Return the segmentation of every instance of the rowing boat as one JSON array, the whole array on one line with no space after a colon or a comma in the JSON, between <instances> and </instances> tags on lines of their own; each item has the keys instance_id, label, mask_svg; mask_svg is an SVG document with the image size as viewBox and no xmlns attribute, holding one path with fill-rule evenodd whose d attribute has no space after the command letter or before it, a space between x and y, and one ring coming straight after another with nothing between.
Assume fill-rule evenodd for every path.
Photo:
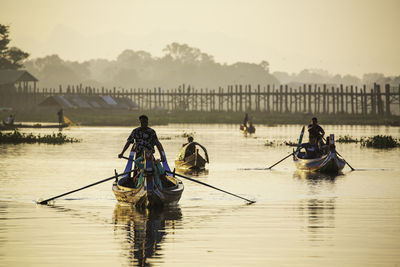
<instances>
[{"instance_id":1,"label":"rowing boat","mask_svg":"<svg viewBox=\"0 0 400 267\"><path fill-rule=\"evenodd\" d=\"M252 125L251 125L248 127L242 124L240 126L240 130L244 135L251 134L255 133L255 127Z\"/></svg>"},{"instance_id":2,"label":"rowing boat","mask_svg":"<svg viewBox=\"0 0 400 267\"><path fill-rule=\"evenodd\" d=\"M146 156L144 160L143 169L137 168L137 171L133 171L133 177L142 174L141 182L139 183L127 174L117 181L114 182L112 188L116 198L120 202L129 203L138 207L155 207L175 205L179 202L184 189L182 181L173 176L166 173L164 173L159 179L155 173L159 170L155 161L152 155ZM134 158L135 152L131 151L127 164L124 171L127 172L131 171L134 164ZM164 161L163 166L164 170L170 171L167 161Z\"/></svg>"},{"instance_id":3,"label":"rowing boat","mask_svg":"<svg viewBox=\"0 0 400 267\"><path fill-rule=\"evenodd\" d=\"M189 172L193 171L197 172L205 170L205 163L209 163L209 159L207 151L205 147L196 142L191 142L183 146L177 157L175 161L175 166L176 170L183 172ZM200 155L198 147L202 149L204 153L204 157Z\"/></svg>"},{"instance_id":4,"label":"rowing boat","mask_svg":"<svg viewBox=\"0 0 400 267\"><path fill-rule=\"evenodd\" d=\"M334 143L334 137L332 134L330 137L330 142L328 151L322 155L316 158L312 158L310 159L306 158L306 154L298 149L293 154L293 160L296 166L299 170L315 172L330 173L337 173L341 171L344 167L346 163L344 159L343 159L337 154Z\"/></svg>"}]
</instances>

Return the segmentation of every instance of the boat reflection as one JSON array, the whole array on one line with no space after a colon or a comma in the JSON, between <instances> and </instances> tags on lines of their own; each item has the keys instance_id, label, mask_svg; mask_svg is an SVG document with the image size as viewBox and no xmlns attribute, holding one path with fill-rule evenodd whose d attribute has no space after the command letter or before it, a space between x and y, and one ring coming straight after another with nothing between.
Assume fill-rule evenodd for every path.
<instances>
[{"instance_id":1,"label":"boat reflection","mask_svg":"<svg viewBox=\"0 0 400 267\"><path fill-rule=\"evenodd\" d=\"M332 241L332 237L335 230L335 220L336 198L330 194L326 195L322 192L335 192L335 180L344 174L326 174L322 173L297 170L293 175L293 177L305 182L309 188L308 194L311 198L302 199L298 204L299 204L298 208L301 215L300 217L304 219L304 226L308 233L308 239L316 245L325 246L329 246Z\"/></svg>"},{"instance_id":2,"label":"boat reflection","mask_svg":"<svg viewBox=\"0 0 400 267\"><path fill-rule=\"evenodd\" d=\"M344 175L340 172L335 174L330 174L317 172L313 172L300 170L296 170L293 175L294 178L299 179L306 180L311 183L325 181L335 182L335 180L339 177Z\"/></svg>"},{"instance_id":3,"label":"boat reflection","mask_svg":"<svg viewBox=\"0 0 400 267\"><path fill-rule=\"evenodd\" d=\"M150 264L145 261L149 258L160 258L163 256L160 252L162 248L161 245L165 235L173 233L171 230L175 229L176 222L181 220L182 214L179 207L164 207L163 209L139 210L134 207L117 203L113 213L114 232L122 240L123 252L129 260L129 265L146 266L150 266Z\"/></svg>"},{"instance_id":4,"label":"boat reflection","mask_svg":"<svg viewBox=\"0 0 400 267\"><path fill-rule=\"evenodd\" d=\"M179 174L185 175L198 176L208 175L209 174L209 170L207 169L195 170L197 169L188 169L184 170L180 169L176 169L176 173Z\"/></svg>"}]
</instances>

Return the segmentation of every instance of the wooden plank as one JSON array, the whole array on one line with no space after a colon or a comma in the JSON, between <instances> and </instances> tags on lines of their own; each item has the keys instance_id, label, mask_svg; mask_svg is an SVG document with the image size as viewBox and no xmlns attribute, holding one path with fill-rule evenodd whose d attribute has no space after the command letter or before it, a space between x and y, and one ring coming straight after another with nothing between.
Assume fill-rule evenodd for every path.
<instances>
[{"instance_id":1,"label":"wooden plank","mask_svg":"<svg viewBox=\"0 0 400 267\"><path fill-rule=\"evenodd\" d=\"M385 92L386 112L386 116L390 116L391 115L390 104L390 84L385 84Z\"/></svg>"}]
</instances>

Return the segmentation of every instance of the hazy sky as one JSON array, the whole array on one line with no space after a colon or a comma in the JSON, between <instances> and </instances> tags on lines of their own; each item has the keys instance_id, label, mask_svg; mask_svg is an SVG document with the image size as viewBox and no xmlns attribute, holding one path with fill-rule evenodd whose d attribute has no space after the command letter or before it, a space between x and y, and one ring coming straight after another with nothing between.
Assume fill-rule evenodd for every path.
<instances>
[{"instance_id":1,"label":"hazy sky","mask_svg":"<svg viewBox=\"0 0 400 267\"><path fill-rule=\"evenodd\" d=\"M400 0L227 0L112 0L34 0L0 0L0 23L10 25L12 44L31 53L31 57L38 57L56 53L64 59L80 61L95 58L115 59L124 49L145 50L156 56L163 56L162 49L171 42L186 43L214 56L217 62L230 63L241 61L258 63L265 59L269 62L271 71L297 72L305 68L322 68L334 73L359 75L370 72L379 72L389 75L400 75Z\"/></svg>"}]
</instances>

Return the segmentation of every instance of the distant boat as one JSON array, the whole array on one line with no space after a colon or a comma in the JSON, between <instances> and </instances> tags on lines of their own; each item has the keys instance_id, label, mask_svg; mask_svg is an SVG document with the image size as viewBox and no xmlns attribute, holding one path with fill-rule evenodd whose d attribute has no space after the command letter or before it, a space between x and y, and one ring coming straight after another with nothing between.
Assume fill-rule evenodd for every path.
<instances>
[{"instance_id":1,"label":"distant boat","mask_svg":"<svg viewBox=\"0 0 400 267\"><path fill-rule=\"evenodd\" d=\"M184 146L180 151L175 161L175 167L177 171L186 172L193 172L191 171L197 172L205 170L206 163L209 163L209 159L207 151L205 147L196 142L191 142ZM202 149L204 153L204 157L200 155L198 147ZM191 153L190 150L193 150L194 153Z\"/></svg>"},{"instance_id":2,"label":"distant boat","mask_svg":"<svg viewBox=\"0 0 400 267\"><path fill-rule=\"evenodd\" d=\"M252 125L248 126L248 127L242 124L240 126L240 130L243 134L248 135L246 134L251 134L255 133L255 129L254 125Z\"/></svg>"}]
</instances>

